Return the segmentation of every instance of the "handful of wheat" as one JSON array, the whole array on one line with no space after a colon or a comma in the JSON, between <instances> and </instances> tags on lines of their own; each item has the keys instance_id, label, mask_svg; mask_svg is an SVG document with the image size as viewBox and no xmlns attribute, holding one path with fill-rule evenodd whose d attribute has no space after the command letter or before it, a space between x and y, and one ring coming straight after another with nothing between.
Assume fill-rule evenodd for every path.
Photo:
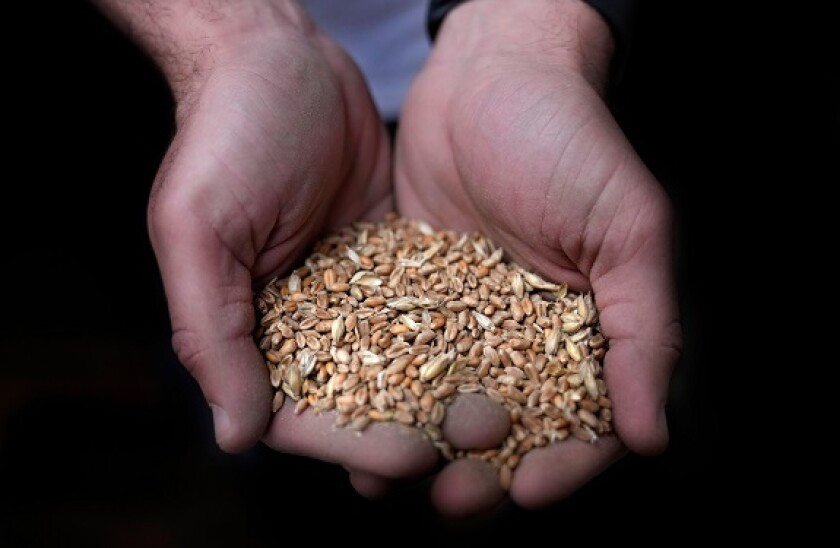
<instances>
[{"instance_id":1,"label":"handful of wheat","mask_svg":"<svg viewBox=\"0 0 840 548\"><path fill-rule=\"evenodd\" d=\"M277 411L288 397L296 401L296 414L311 406L316 412L336 410L336 424L362 432L373 421L394 421L423 430L447 459L478 458L498 466L502 487L509 488L512 472L526 451L572 437L591 442L611 430L611 406L601 374L607 341L600 330L593 295L571 292L565 284L550 283L514 264L503 261L505 253L480 234L457 234L451 231L435 231L426 224L390 216L383 224L357 223L321 240L302 266L285 278L271 280L254 300L261 320L255 335L276 390L272 408ZM483 393L509 410L512 430L500 447L486 450L454 450L442 437L440 426L446 415L446 405L459 393Z\"/></svg>"}]
</instances>

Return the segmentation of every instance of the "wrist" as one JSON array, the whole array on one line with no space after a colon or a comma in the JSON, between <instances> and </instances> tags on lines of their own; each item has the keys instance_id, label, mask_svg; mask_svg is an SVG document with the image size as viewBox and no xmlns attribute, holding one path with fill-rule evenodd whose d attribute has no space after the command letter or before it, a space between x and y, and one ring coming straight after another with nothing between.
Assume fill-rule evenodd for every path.
<instances>
[{"instance_id":1,"label":"wrist","mask_svg":"<svg viewBox=\"0 0 840 548\"><path fill-rule=\"evenodd\" d=\"M615 46L610 28L598 12L581 0L518 0L514 3L507 0L472 0L460 4L448 14L436 40L435 51L455 52L460 57L469 56L499 55L507 57L522 56L531 62L554 66L579 73L596 89L603 91L606 86L611 60Z\"/></svg>"},{"instance_id":2,"label":"wrist","mask_svg":"<svg viewBox=\"0 0 840 548\"><path fill-rule=\"evenodd\" d=\"M268 2L256 0L241 0L233 2L215 2L208 0L146 0L135 2L125 2L121 0L92 0L144 50L160 68L178 99L201 81L212 68L248 44L278 37L309 33L313 26L296 0L272 0Z\"/></svg>"}]
</instances>

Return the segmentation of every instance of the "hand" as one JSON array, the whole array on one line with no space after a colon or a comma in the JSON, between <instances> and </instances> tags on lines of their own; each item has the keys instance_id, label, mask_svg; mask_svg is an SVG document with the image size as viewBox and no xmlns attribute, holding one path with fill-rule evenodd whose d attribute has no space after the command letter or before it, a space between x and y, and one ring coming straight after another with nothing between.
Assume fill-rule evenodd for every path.
<instances>
[{"instance_id":1,"label":"hand","mask_svg":"<svg viewBox=\"0 0 840 548\"><path fill-rule=\"evenodd\" d=\"M622 455L626 448L646 455L664 450L668 438L664 407L671 370L680 352L681 332L671 271L671 219L667 197L622 134L602 98L612 46L608 28L595 11L578 0L534 0L512 3L501 0L482 0L461 4L445 21L429 61L411 89L404 108L398 140L395 174L398 211L405 216L424 219L439 227L484 231L519 263L534 269L549 279L567 281L574 289L594 290L603 330L611 344L605 359L605 373L617 436L605 436L592 446L574 439L530 452L515 471L510 496L524 507L538 507L566 497ZM443 471L432 489L437 506L452 514L468 514L493 503L467 495L473 490L486 492L493 475L477 470L479 463L459 463L457 469Z\"/></svg>"},{"instance_id":2,"label":"hand","mask_svg":"<svg viewBox=\"0 0 840 548\"><path fill-rule=\"evenodd\" d=\"M188 40L179 35L173 51L156 55L172 85L177 102L177 133L154 183L148 211L151 238L164 281L173 327L173 344L178 356L198 381L213 411L216 437L221 448L234 452L251 446L265 434L269 420L272 396L265 365L252 339L255 318L252 291L273 276L287 271L320 233L361 218L376 218L393 209L390 178L388 141L363 80L352 61L339 47L317 31L296 4L279 0L250 10L236 8L198 23L215 26Z\"/></svg>"}]
</instances>

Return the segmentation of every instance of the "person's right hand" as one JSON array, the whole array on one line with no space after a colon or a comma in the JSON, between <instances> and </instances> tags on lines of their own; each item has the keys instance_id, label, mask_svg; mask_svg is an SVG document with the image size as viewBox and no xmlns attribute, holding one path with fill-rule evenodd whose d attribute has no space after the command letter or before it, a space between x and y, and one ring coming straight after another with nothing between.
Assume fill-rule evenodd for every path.
<instances>
[{"instance_id":1,"label":"person's right hand","mask_svg":"<svg viewBox=\"0 0 840 548\"><path fill-rule=\"evenodd\" d=\"M286 272L322 231L362 218L379 217L392 208L388 140L361 76L347 54L316 30L296 3L279 0L272 3L224 7L200 22L209 28L191 44L173 46L168 55L157 55L177 100L177 131L153 186L148 212L150 235L165 287L173 329L173 346L180 360L197 380L213 411L216 440L224 450L237 451L253 445L266 432L271 406L271 391L265 366L252 337L255 321L252 291L273 276Z\"/></svg>"}]
</instances>

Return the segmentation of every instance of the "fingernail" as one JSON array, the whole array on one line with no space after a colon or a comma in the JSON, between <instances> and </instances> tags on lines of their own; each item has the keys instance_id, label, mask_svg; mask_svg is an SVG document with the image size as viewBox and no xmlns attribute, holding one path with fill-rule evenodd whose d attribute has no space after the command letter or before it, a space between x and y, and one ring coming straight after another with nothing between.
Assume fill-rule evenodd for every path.
<instances>
[{"instance_id":1,"label":"fingernail","mask_svg":"<svg viewBox=\"0 0 840 548\"><path fill-rule=\"evenodd\" d=\"M229 417L225 411L220 407L214 404L210 404L213 416L215 436L217 444L221 444L222 441L227 438L230 425Z\"/></svg>"}]
</instances>

